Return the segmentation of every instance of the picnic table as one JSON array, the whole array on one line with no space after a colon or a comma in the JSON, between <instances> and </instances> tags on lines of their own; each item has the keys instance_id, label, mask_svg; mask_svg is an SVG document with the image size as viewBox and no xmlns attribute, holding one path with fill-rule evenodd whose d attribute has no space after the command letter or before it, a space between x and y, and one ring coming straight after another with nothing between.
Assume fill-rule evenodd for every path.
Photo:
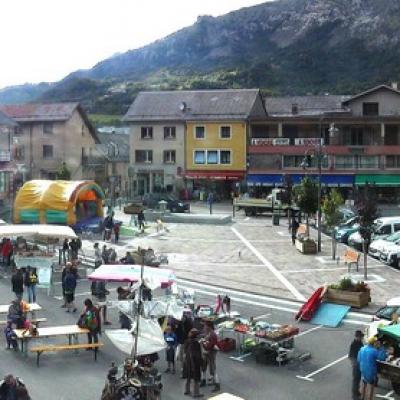
<instances>
[{"instance_id":1,"label":"picnic table","mask_svg":"<svg viewBox=\"0 0 400 400\"><path fill-rule=\"evenodd\" d=\"M89 330L85 328L81 328L77 325L62 325L64 326L41 327L37 329L37 335L31 335L30 330L22 329L14 329L17 338L21 343L21 352L27 351L27 345L25 346L29 340L36 339L40 339L52 337L63 336L67 336L69 345L73 344L72 343L72 338L74 338L76 343L78 342L77 337L82 334L86 334L89 333Z\"/></svg>"},{"instance_id":2,"label":"picnic table","mask_svg":"<svg viewBox=\"0 0 400 400\"><path fill-rule=\"evenodd\" d=\"M31 303L30 305L29 303L29 312L33 312L42 310L42 308L39 304L35 303ZM0 314L8 314L9 309L10 305L8 304L6 305L0 305Z\"/></svg>"}]
</instances>

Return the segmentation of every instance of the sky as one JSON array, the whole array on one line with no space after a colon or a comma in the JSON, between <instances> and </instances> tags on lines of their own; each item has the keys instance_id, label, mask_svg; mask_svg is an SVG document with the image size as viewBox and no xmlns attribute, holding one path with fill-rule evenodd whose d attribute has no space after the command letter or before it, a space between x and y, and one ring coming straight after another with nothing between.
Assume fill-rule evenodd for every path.
<instances>
[{"instance_id":1,"label":"sky","mask_svg":"<svg viewBox=\"0 0 400 400\"><path fill-rule=\"evenodd\" d=\"M1 53L0 80L0 88L7 86L26 83L51 82L59 80L75 70L90 68L98 62L117 53L140 47L194 23L199 15L209 15L218 16L239 8L262 3L267 0L0 0L0 49Z\"/></svg>"}]
</instances>

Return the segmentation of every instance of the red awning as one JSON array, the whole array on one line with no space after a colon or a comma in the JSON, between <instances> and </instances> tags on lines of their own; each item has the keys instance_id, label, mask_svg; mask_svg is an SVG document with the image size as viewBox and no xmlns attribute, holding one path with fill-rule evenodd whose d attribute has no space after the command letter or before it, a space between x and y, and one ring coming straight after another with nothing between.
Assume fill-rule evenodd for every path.
<instances>
[{"instance_id":1,"label":"red awning","mask_svg":"<svg viewBox=\"0 0 400 400\"><path fill-rule=\"evenodd\" d=\"M244 175L244 172L240 171L231 171L227 172L223 171L219 172L211 171L190 171L192 172L187 172L185 173L185 177L191 179L200 179L223 180L238 180L243 179Z\"/></svg>"}]
</instances>

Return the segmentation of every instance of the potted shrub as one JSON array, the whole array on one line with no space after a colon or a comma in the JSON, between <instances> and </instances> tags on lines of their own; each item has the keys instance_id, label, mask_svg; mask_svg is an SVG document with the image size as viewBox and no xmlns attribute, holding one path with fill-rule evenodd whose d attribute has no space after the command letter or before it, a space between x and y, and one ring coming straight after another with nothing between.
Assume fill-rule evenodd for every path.
<instances>
[{"instance_id":1,"label":"potted shrub","mask_svg":"<svg viewBox=\"0 0 400 400\"><path fill-rule=\"evenodd\" d=\"M338 284L333 284L329 286L325 293L324 297L327 301L332 303L349 305L357 308L361 308L367 305L371 301L370 294L370 289L365 282L359 282L355 283L349 278L344 278L340 280Z\"/></svg>"},{"instance_id":2,"label":"potted shrub","mask_svg":"<svg viewBox=\"0 0 400 400\"><path fill-rule=\"evenodd\" d=\"M301 253L306 254L316 254L317 252L317 246L316 242L308 237L300 237L296 239L295 244L296 247Z\"/></svg>"}]
</instances>

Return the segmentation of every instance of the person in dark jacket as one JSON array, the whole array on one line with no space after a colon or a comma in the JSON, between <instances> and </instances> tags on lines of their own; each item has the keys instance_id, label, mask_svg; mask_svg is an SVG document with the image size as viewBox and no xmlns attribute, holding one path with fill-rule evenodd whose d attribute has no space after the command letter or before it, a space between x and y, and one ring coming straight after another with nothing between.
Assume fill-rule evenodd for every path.
<instances>
[{"instance_id":1,"label":"person in dark jacket","mask_svg":"<svg viewBox=\"0 0 400 400\"><path fill-rule=\"evenodd\" d=\"M74 303L74 297L75 291L77 284L77 278L73 271L69 266L66 270L66 272L65 277L63 281L66 303L67 312L70 312L71 308L73 312L74 312L78 311Z\"/></svg>"},{"instance_id":2,"label":"person in dark jacket","mask_svg":"<svg viewBox=\"0 0 400 400\"><path fill-rule=\"evenodd\" d=\"M298 227L299 229L299 223L297 221L295 217L293 217L291 221L291 232L292 244L295 245L295 243Z\"/></svg>"},{"instance_id":3,"label":"person in dark jacket","mask_svg":"<svg viewBox=\"0 0 400 400\"><path fill-rule=\"evenodd\" d=\"M68 259L69 261L69 246L68 239L64 239L62 247L62 254L63 262L65 265Z\"/></svg>"},{"instance_id":4,"label":"person in dark jacket","mask_svg":"<svg viewBox=\"0 0 400 400\"><path fill-rule=\"evenodd\" d=\"M28 296L28 302L31 303L36 303L36 286L38 282L38 276L36 270L36 268L31 268L29 265L24 275L24 284L26 288Z\"/></svg>"},{"instance_id":5,"label":"person in dark jacket","mask_svg":"<svg viewBox=\"0 0 400 400\"><path fill-rule=\"evenodd\" d=\"M144 232L144 228L145 218L143 211L144 210L140 210L137 216L139 231L140 229L143 233Z\"/></svg>"},{"instance_id":6,"label":"person in dark jacket","mask_svg":"<svg viewBox=\"0 0 400 400\"><path fill-rule=\"evenodd\" d=\"M16 378L12 375L7 375L4 380L0 382L0 400L29 400L31 399L27 390L24 384L20 379L16 377Z\"/></svg>"},{"instance_id":7,"label":"person in dark jacket","mask_svg":"<svg viewBox=\"0 0 400 400\"><path fill-rule=\"evenodd\" d=\"M88 337L88 343L90 344L94 343L98 343L98 336L101 332L101 321L100 314L99 310L95 307L90 299L86 299L84 302L85 307L83 312L80 316L78 325L86 328L89 330Z\"/></svg>"},{"instance_id":8,"label":"person in dark jacket","mask_svg":"<svg viewBox=\"0 0 400 400\"><path fill-rule=\"evenodd\" d=\"M184 345L188 337L190 331L193 327L193 321L191 317L184 313L181 321L178 321L175 331L177 338L178 345L177 352L178 353L177 358L180 361L182 370L181 371L181 378L186 378L186 365L185 360Z\"/></svg>"},{"instance_id":9,"label":"person in dark jacket","mask_svg":"<svg viewBox=\"0 0 400 400\"><path fill-rule=\"evenodd\" d=\"M187 370L187 374L185 391L184 395L190 395L191 393L190 388L192 379L194 381L193 396L195 398L199 398L205 396L200 393L200 385L201 373L202 359L201 346L198 340L199 332L197 329L193 328L189 333L189 336L185 343L185 354Z\"/></svg>"},{"instance_id":10,"label":"person in dark jacket","mask_svg":"<svg viewBox=\"0 0 400 400\"><path fill-rule=\"evenodd\" d=\"M17 269L15 273L12 276L11 280L12 286L12 290L15 294L17 298L17 299L22 300L24 289L24 279L23 274L21 269Z\"/></svg>"},{"instance_id":11,"label":"person in dark jacket","mask_svg":"<svg viewBox=\"0 0 400 400\"><path fill-rule=\"evenodd\" d=\"M360 367L357 360L358 354L360 350L363 346L363 339L364 335L361 330L356 330L354 339L350 346L348 357L350 361L352 368L352 400L356 400L360 399L360 386L361 374Z\"/></svg>"}]
</instances>

